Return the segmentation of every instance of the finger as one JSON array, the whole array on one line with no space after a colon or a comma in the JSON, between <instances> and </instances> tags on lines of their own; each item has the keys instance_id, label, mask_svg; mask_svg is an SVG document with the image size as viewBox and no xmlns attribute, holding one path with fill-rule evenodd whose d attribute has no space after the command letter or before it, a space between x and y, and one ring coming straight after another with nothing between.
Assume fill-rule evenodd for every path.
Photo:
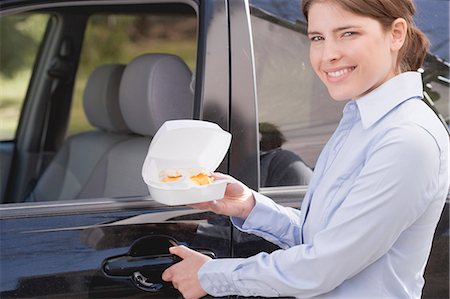
<instances>
[{"instance_id":1,"label":"finger","mask_svg":"<svg viewBox=\"0 0 450 299\"><path fill-rule=\"evenodd\" d=\"M233 183L238 181L237 180L231 176L229 175L218 172L215 172L211 174L213 176L215 180L225 180L229 183Z\"/></svg>"},{"instance_id":2,"label":"finger","mask_svg":"<svg viewBox=\"0 0 450 299\"><path fill-rule=\"evenodd\" d=\"M212 175L215 179L224 179L229 177L229 176L223 173L219 172L213 172Z\"/></svg>"},{"instance_id":3,"label":"finger","mask_svg":"<svg viewBox=\"0 0 450 299\"><path fill-rule=\"evenodd\" d=\"M206 210L211 210L211 202L201 202L203 203L189 204L188 206L195 209Z\"/></svg>"},{"instance_id":4,"label":"finger","mask_svg":"<svg viewBox=\"0 0 450 299\"><path fill-rule=\"evenodd\" d=\"M177 246L171 247L169 249L170 253L174 254L178 256L183 259L184 259L190 256L195 252L183 245L179 245L181 246Z\"/></svg>"},{"instance_id":5,"label":"finger","mask_svg":"<svg viewBox=\"0 0 450 299\"><path fill-rule=\"evenodd\" d=\"M180 284L179 292L182 293L183 297L183 298L190 299L196 299L201 298L207 295L207 294L201 287L197 288L193 288L192 285L185 285L181 286Z\"/></svg>"},{"instance_id":6,"label":"finger","mask_svg":"<svg viewBox=\"0 0 450 299\"><path fill-rule=\"evenodd\" d=\"M167 282L168 282L172 281L173 277L172 271L171 268L173 267L170 267L166 269L162 274L162 279Z\"/></svg>"},{"instance_id":7,"label":"finger","mask_svg":"<svg viewBox=\"0 0 450 299\"><path fill-rule=\"evenodd\" d=\"M199 203L193 204L191 206L198 209L205 210L214 211L217 209L218 203L218 202L222 200L223 198L222 199L214 200L206 202Z\"/></svg>"}]
</instances>

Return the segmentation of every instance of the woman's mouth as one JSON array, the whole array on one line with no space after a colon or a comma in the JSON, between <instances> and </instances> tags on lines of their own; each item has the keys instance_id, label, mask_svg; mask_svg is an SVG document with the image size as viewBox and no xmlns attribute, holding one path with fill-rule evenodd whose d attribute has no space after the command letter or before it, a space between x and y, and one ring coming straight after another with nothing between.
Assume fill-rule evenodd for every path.
<instances>
[{"instance_id":1,"label":"woman's mouth","mask_svg":"<svg viewBox=\"0 0 450 299\"><path fill-rule=\"evenodd\" d=\"M333 81L339 80L345 77L346 77L346 75L353 71L356 67L347 67L349 68L338 69L340 70L327 71L325 72L328 78Z\"/></svg>"}]
</instances>

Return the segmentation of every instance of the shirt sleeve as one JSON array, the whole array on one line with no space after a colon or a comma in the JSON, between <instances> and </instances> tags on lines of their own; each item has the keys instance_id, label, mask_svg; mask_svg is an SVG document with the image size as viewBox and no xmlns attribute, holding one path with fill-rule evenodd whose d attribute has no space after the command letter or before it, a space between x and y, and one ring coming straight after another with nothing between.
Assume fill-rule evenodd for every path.
<instances>
[{"instance_id":1,"label":"shirt sleeve","mask_svg":"<svg viewBox=\"0 0 450 299\"><path fill-rule=\"evenodd\" d=\"M373 146L363 168L347 197L329 217L327 227L316 234L311 244L300 244L287 249L274 251L270 254L263 253L244 259L223 259L209 261L199 270L199 277L202 287L210 294L216 296L232 295L255 296L292 296L308 298L329 292L370 265L389 251L405 229L409 227L424 211L436 194L439 168L439 150L433 137L420 127L414 126L406 128L392 128ZM278 229L270 229L271 224L278 228L278 221L265 220L266 224L257 224L252 229L263 231L263 235L277 235L281 243L292 244L288 241L292 236L284 238ZM281 226L289 227L286 222L292 217L285 217ZM252 217L263 217L257 209ZM289 234L295 234L294 228Z\"/></svg>"},{"instance_id":2,"label":"shirt sleeve","mask_svg":"<svg viewBox=\"0 0 450 299\"><path fill-rule=\"evenodd\" d=\"M301 214L300 210L288 207L284 207L275 203L270 198L253 191L256 202L255 206L245 221L239 218L231 217L231 221L235 227L244 232L253 234L263 238L275 244L284 249L291 247L300 243L301 218Z\"/></svg>"}]
</instances>

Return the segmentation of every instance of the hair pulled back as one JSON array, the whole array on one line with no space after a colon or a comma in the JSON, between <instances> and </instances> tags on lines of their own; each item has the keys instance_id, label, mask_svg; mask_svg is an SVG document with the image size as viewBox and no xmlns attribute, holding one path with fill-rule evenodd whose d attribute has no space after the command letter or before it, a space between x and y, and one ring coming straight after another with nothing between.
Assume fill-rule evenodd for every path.
<instances>
[{"instance_id":1,"label":"hair pulled back","mask_svg":"<svg viewBox=\"0 0 450 299\"><path fill-rule=\"evenodd\" d=\"M341 7L345 10L357 15L369 17L378 21L382 26L386 30L390 29L393 22L398 18L403 18L407 23L407 33L404 44L400 50L398 56L398 66L401 72L416 70L420 68L424 60L429 47L429 41L425 34L415 25L413 19L416 9L413 0L302 0L302 11L307 21L308 19L308 13L310 8L313 3L322 2L333 2Z\"/></svg>"}]
</instances>

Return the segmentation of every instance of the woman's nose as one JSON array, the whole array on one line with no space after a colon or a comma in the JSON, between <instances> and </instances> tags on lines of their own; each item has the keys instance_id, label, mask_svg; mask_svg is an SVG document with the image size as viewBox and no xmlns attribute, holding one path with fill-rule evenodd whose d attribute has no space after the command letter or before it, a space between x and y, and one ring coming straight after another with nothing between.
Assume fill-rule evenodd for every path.
<instances>
[{"instance_id":1,"label":"woman's nose","mask_svg":"<svg viewBox=\"0 0 450 299\"><path fill-rule=\"evenodd\" d=\"M341 53L339 48L336 42L328 40L324 42L322 56L323 61L328 62L337 61L341 57Z\"/></svg>"}]
</instances>

